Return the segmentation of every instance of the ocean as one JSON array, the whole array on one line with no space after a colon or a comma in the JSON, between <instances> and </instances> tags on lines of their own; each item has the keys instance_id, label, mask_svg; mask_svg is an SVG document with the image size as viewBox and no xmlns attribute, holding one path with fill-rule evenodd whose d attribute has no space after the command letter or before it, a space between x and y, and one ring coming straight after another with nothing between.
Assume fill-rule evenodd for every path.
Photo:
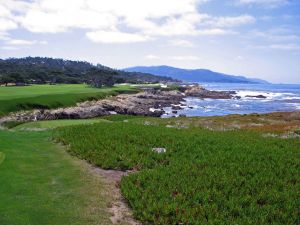
<instances>
[{"instance_id":1,"label":"ocean","mask_svg":"<svg viewBox=\"0 0 300 225\"><path fill-rule=\"evenodd\" d=\"M198 116L219 116L233 114L269 113L271 112L292 111L300 110L300 84L245 84L211 83L200 84L209 90L218 90L235 91L237 92L236 96L240 96L240 99L229 99L221 100L193 98L189 97L185 99L187 107L181 110L178 110L177 114L173 114L171 108L169 107L164 108L166 112L162 117L167 117L176 116L183 114L189 117ZM263 99L248 96L256 96L261 94L267 98Z\"/></svg>"}]
</instances>

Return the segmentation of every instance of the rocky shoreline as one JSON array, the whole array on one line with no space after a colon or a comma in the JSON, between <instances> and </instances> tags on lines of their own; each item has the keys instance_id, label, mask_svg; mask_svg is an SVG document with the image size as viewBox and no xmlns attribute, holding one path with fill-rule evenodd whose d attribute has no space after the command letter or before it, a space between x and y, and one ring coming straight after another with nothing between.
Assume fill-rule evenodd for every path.
<instances>
[{"instance_id":1,"label":"rocky shoreline","mask_svg":"<svg viewBox=\"0 0 300 225\"><path fill-rule=\"evenodd\" d=\"M178 90L174 90L168 91L151 89L135 94L123 94L105 99L96 101L88 101L80 103L73 107L55 109L51 110L37 109L32 111L18 112L2 118L0 120L0 124L9 121L17 121L24 122L44 120L69 119L80 119L91 118L113 114L118 114L137 115L159 117L165 113L163 107L171 107L174 113L186 106L184 98L187 97L210 98L217 99L228 99L235 98L234 94L237 93L230 91L209 91L198 85L194 86L189 86L183 87Z\"/></svg>"}]
</instances>

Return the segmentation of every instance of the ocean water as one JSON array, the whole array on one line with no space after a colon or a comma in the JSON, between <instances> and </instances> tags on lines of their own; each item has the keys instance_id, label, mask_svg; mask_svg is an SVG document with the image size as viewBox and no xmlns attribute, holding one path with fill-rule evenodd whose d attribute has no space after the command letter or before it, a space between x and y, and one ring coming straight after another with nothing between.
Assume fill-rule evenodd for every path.
<instances>
[{"instance_id":1,"label":"ocean water","mask_svg":"<svg viewBox=\"0 0 300 225\"><path fill-rule=\"evenodd\" d=\"M235 114L267 113L271 112L288 111L295 111L300 110L300 85L288 84L242 84L204 83L206 84L200 84L209 90L228 90L237 92L236 96L240 96L242 99L229 99L221 100L193 98L189 97L185 99L187 107L182 110L178 110L178 114L173 114L170 107L165 108L166 114L161 117L167 117L176 116L183 114L189 117L196 116L211 116ZM262 95L268 98L262 99L246 96L255 96L258 95Z\"/></svg>"}]
</instances>

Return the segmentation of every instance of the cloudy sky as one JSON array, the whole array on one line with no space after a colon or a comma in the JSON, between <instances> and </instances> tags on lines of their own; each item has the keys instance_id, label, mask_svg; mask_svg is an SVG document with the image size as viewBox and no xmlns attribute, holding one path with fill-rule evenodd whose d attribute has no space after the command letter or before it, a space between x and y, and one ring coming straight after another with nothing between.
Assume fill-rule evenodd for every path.
<instances>
[{"instance_id":1,"label":"cloudy sky","mask_svg":"<svg viewBox=\"0 0 300 225\"><path fill-rule=\"evenodd\" d=\"M167 65L185 68L205 68L226 73L266 79L272 82L281 83L300 83L300 0L294 0L0 0L0 58L31 56L46 56L89 61L93 63L99 63L116 68L121 68L138 65Z\"/></svg>"}]
</instances>

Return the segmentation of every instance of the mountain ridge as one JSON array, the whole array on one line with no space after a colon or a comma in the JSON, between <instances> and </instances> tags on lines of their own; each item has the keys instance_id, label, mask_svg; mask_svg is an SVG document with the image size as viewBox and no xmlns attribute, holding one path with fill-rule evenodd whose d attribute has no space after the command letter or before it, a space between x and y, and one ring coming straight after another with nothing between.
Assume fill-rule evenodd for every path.
<instances>
[{"instance_id":1,"label":"mountain ridge","mask_svg":"<svg viewBox=\"0 0 300 225\"><path fill-rule=\"evenodd\" d=\"M226 74L217 72L207 69L185 69L179 68L163 65L159 66L141 66L131 67L123 69L124 71L131 72L140 72L147 73L159 76L165 76L184 81L189 82L208 82L231 83L239 83L260 84L265 84L270 82L260 79L252 78L248 78L244 76L239 76Z\"/></svg>"}]
</instances>

